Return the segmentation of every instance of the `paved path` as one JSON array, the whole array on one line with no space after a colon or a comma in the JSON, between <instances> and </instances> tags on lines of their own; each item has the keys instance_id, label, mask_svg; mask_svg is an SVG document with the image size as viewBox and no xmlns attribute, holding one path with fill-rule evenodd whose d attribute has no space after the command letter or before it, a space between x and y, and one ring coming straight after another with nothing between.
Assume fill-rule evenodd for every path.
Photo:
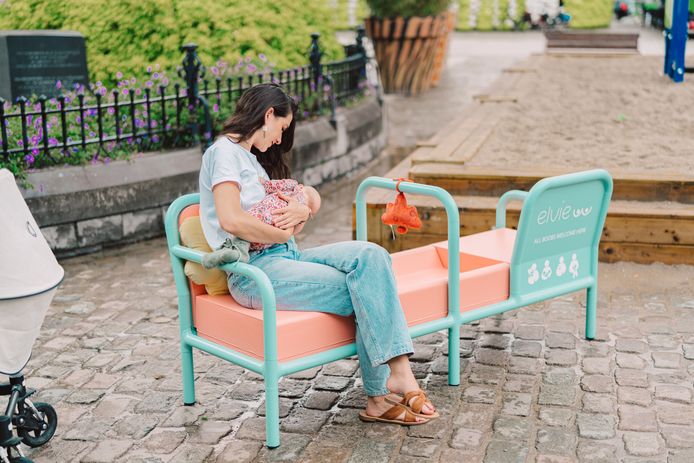
<instances>
[{"instance_id":1,"label":"paved path","mask_svg":"<svg viewBox=\"0 0 694 463\"><path fill-rule=\"evenodd\" d=\"M601 265L597 340L582 340L584 296L578 294L525 308L462 328L461 386L447 387L445 372L447 345L441 333L417 339L413 368L443 414L441 419L413 429L360 423L356 415L365 403L355 360L344 360L285 378L281 383L282 447L271 452L264 448L263 386L259 376L196 351L195 364L198 405L182 407L175 291L164 240L157 239L106 252L63 261L67 274L46 319L28 369L29 384L40 389L40 397L57 407L60 423L56 438L30 455L38 462L200 462L291 461L314 462L534 462L611 461L676 463L694 461L694 407L692 403L694 335L694 267L622 264ZM451 113L452 101L464 108L472 94L494 80L503 67L537 49L539 36L529 34L455 36L451 59L440 88L416 98L388 97L392 147L408 147L418 138L431 135ZM360 178L349 178L323 188L324 209L300 239L302 247L351 238L351 199ZM364 174L385 174L401 150L392 149Z\"/></svg>"}]
</instances>

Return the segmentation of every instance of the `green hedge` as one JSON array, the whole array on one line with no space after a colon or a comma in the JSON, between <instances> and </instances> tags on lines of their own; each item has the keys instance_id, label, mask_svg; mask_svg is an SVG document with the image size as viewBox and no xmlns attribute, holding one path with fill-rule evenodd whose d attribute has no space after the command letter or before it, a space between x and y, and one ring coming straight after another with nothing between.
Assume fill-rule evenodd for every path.
<instances>
[{"instance_id":1,"label":"green hedge","mask_svg":"<svg viewBox=\"0 0 694 463\"><path fill-rule=\"evenodd\" d=\"M197 42L203 64L210 66L220 59L234 64L242 57L264 54L278 69L308 63L307 53L311 32L319 31L326 59L340 59L343 55L342 48L334 37L335 13L325 2L310 0L295 0L284 2L273 0L73 0L7 0L0 4L0 29L57 29L78 31L86 37L90 79L114 85L116 72L120 71L126 76L144 77L146 66L158 63L162 68L171 70L181 63L182 55L179 49L183 43Z\"/></svg>"},{"instance_id":2,"label":"green hedge","mask_svg":"<svg viewBox=\"0 0 694 463\"><path fill-rule=\"evenodd\" d=\"M608 27L611 21L613 4L612 0L564 0L565 11L572 16L570 27L578 29L585 28L595 28ZM478 13L476 30L493 30L493 0L480 0L480 8ZM469 24L470 6L470 0L458 0L459 6L457 30L472 30ZM496 30L507 30L513 27L507 20L512 18L508 18L508 8L509 0L498 0L499 8L499 25ZM525 1L517 0L516 5L516 21L522 17L525 9Z\"/></svg>"}]
</instances>

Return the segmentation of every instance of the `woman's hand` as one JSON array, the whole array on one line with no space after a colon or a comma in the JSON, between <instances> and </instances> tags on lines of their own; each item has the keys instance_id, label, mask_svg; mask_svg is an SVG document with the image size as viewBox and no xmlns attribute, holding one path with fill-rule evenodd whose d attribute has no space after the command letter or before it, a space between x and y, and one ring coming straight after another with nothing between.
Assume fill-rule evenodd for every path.
<instances>
[{"instance_id":1,"label":"woman's hand","mask_svg":"<svg viewBox=\"0 0 694 463\"><path fill-rule=\"evenodd\" d=\"M274 223L275 226L282 229L286 229L291 228L307 220L310 213L309 207L300 203L294 198L281 193L277 193L279 198L289 203L286 207L277 209L271 213L275 216Z\"/></svg>"}]
</instances>

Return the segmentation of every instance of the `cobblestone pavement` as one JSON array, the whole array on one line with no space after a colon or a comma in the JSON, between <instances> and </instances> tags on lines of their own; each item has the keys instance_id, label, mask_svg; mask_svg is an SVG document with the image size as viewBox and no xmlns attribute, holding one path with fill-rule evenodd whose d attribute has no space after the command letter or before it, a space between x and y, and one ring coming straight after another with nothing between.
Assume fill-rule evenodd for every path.
<instances>
[{"instance_id":1,"label":"cobblestone pavement","mask_svg":"<svg viewBox=\"0 0 694 463\"><path fill-rule=\"evenodd\" d=\"M182 407L176 297L164 239L156 239L113 250L63 261L66 277L47 316L26 373L29 385L40 389L39 398L56 406L59 418L58 432L50 443L29 453L36 462L234 462L259 461L344 462L573 462L694 462L694 406L692 402L694 350L694 266L601 264L597 340L583 340L584 295L578 293L466 325L461 331L461 385L454 388L446 384L447 343L440 332L417 339L412 368L440 410L442 418L422 426L410 428L361 423L356 416L365 403L355 359L343 360L287 377L280 382L282 446L274 450L264 449L263 384L259 376L195 350L197 406ZM344 179L322 189L324 209L299 240L304 247L351 238L351 201L359 178ZM386 155L363 174L384 174L396 156ZM391 127L391 136L410 136L406 125ZM488 68L493 70L515 58L507 56ZM450 78L452 89L465 84ZM404 107L407 99L390 99Z\"/></svg>"}]
</instances>

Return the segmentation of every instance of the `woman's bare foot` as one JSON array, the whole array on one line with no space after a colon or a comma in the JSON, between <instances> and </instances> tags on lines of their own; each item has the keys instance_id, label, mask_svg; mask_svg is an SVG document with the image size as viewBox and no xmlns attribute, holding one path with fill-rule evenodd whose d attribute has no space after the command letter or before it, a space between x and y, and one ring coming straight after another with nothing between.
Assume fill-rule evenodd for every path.
<instances>
[{"instance_id":1,"label":"woman's bare foot","mask_svg":"<svg viewBox=\"0 0 694 463\"><path fill-rule=\"evenodd\" d=\"M373 417L378 417L382 415L394 406L390 403L386 402L386 397L390 397L392 399L396 399L392 394L388 396L377 396L373 397L369 396L367 400L366 414ZM407 411L403 411L403 412L394 419L398 420L404 420ZM420 417L415 417L417 422L425 422L428 420Z\"/></svg>"},{"instance_id":2,"label":"woman's bare foot","mask_svg":"<svg viewBox=\"0 0 694 463\"><path fill-rule=\"evenodd\" d=\"M393 393L401 395L414 391L418 391L420 387L413 374L407 356L403 355L395 358L388 362L391 369L391 374L386 383L387 389ZM432 415L437 411L429 401L423 405L420 413L423 415ZM417 399L413 398L411 402Z\"/></svg>"}]
</instances>

